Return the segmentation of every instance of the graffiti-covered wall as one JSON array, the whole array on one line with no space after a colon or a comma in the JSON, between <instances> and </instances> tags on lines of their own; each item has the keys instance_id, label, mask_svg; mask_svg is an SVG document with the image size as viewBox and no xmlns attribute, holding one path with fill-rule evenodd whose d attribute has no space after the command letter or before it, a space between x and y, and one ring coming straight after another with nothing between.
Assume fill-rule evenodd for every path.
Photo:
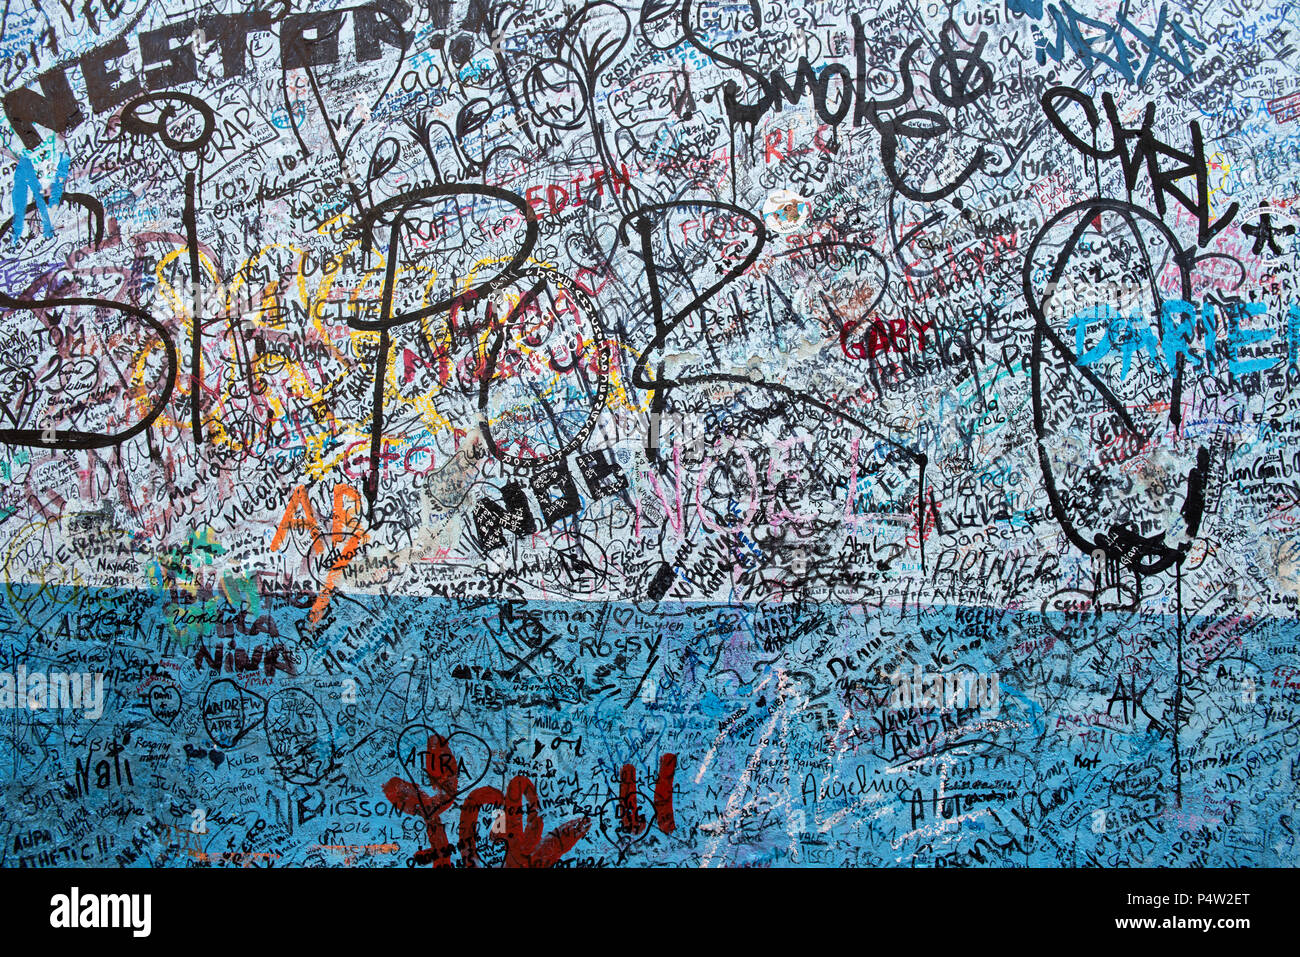
<instances>
[{"instance_id":1,"label":"graffiti-covered wall","mask_svg":"<svg viewBox=\"0 0 1300 957\"><path fill-rule=\"evenodd\" d=\"M882 0L595 0L583 3L467 0L90 0L85 5L13 0L0 26L4 124L0 134L0 702L3 866L952 866L1295 865L1300 733L1300 290L1300 9L1293 0Z\"/></svg>"}]
</instances>

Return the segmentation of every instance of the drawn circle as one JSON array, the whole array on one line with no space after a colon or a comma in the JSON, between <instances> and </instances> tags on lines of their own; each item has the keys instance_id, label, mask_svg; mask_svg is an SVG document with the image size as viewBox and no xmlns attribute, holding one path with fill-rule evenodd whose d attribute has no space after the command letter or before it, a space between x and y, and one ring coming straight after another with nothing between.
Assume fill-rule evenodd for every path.
<instances>
[{"instance_id":1,"label":"drawn circle","mask_svg":"<svg viewBox=\"0 0 1300 957\"><path fill-rule=\"evenodd\" d=\"M121 115L122 126L126 131L139 135L158 135L163 144L173 151L181 153L195 152L203 149L211 139L216 126L216 115L212 108L200 98L188 94L171 91L163 91L139 97L127 104ZM195 111L200 119L197 131L187 137L174 135L172 121L181 115L181 107L187 107ZM141 115L144 107L161 105L156 119L147 119Z\"/></svg>"},{"instance_id":2,"label":"drawn circle","mask_svg":"<svg viewBox=\"0 0 1300 957\"><path fill-rule=\"evenodd\" d=\"M264 723L269 749L279 771L291 783L304 784L318 782L333 764L334 755L330 725L323 707L306 691L289 687L278 692L266 702Z\"/></svg>"},{"instance_id":3,"label":"drawn circle","mask_svg":"<svg viewBox=\"0 0 1300 957\"><path fill-rule=\"evenodd\" d=\"M502 438L503 428L493 427L489 418L490 393L495 388L499 399L504 379L495 381L509 337L539 351L547 343L529 344L528 339L536 332L525 327L539 311L545 313L544 325L554 325L560 317L553 300L549 308L513 308L488 354L479 394L480 427L491 453L505 463L524 469L535 469L562 459L582 445L593 431L607 400L612 352L608 336L594 302L574 281L557 272L536 267L528 267L520 271L521 284L533 283L526 295L536 302L542 298L540 290L549 285L559 287L570 313L577 316L579 323L588 322L597 351L594 389L590 382L583 382L587 370L582 368L581 358L571 353L572 363L567 369L552 359L549 367L561 378L570 376L579 383L573 388L580 397L574 404L574 410L561 409L558 414L547 405L545 398L533 390L534 401L543 405L542 414L534 413L534 420L528 431L549 428L555 433L554 442L547 440L549 450L532 455L512 452ZM581 421L569 432L562 429L561 416L571 424ZM531 446L531 438L520 435L515 444Z\"/></svg>"},{"instance_id":4,"label":"drawn circle","mask_svg":"<svg viewBox=\"0 0 1300 957\"><path fill-rule=\"evenodd\" d=\"M233 679L223 678L212 682L205 692L201 708L204 727L210 739L221 748L230 748L240 741L261 719L254 717L262 700L259 696L242 688Z\"/></svg>"},{"instance_id":5,"label":"drawn circle","mask_svg":"<svg viewBox=\"0 0 1300 957\"><path fill-rule=\"evenodd\" d=\"M523 79L523 90L530 112L537 122L553 129L567 130L579 128L584 122L588 99L584 85L576 70L569 63L557 58L551 58L536 62Z\"/></svg>"}]
</instances>

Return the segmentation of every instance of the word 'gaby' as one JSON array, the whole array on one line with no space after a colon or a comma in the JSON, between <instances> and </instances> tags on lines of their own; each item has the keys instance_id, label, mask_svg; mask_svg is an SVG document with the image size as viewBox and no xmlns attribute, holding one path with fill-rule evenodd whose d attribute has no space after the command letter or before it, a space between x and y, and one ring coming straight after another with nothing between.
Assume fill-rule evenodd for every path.
<instances>
[{"instance_id":1,"label":"word 'gaby'","mask_svg":"<svg viewBox=\"0 0 1300 957\"><path fill-rule=\"evenodd\" d=\"M40 672L28 673L25 666L20 665L16 673L0 672L0 709L26 708L31 710L80 708L85 710L86 717L96 720L103 714L103 674L53 672L48 674Z\"/></svg>"},{"instance_id":2,"label":"word 'gaby'","mask_svg":"<svg viewBox=\"0 0 1300 957\"><path fill-rule=\"evenodd\" d=\"M73 886L69 895L59 894L51 898L50 926L56 928L131 928L135 937L148 937L151 931L151 894L80 894L78 887Z\"/></svg>"},{"instance_id":3,"label":"word 'gaby'","mask_svg":"<svg viewBox=\"0 0 1300 957\"><path fill-rule=\"evenodd\" d=\"M1221 357L1226 356L1226 371L1237 376L1264 371L1284 361L1271 344L1278 334L1275 329L1242 327L1243 318L1267 314L1265 302L1239 302L1220 305L1205 301L1199 308L1184 300L1166 300L1161 307L1158 340L1152 323L1137 312L1125 315L1110 305L1093 306L1074 315L1068 322L1075 334L1075 350L1078 367L1095 364L1117 349L1122 357L1121 377L1127 377L1133 356L1141 351L1172 375L1179 355L1185 356L1189 369L1216 374ZM1300 307L1293 305L1289 309L1286 357L1287 364L1295 364L1300 340ZM1101 339L1089 348L1087 342L1090 332L1102 328ZM1195 345L1196 338L1203 337L1203 347ZM1219 322L1220 311L1227 321Z\"/></svg>"}]
</instances>

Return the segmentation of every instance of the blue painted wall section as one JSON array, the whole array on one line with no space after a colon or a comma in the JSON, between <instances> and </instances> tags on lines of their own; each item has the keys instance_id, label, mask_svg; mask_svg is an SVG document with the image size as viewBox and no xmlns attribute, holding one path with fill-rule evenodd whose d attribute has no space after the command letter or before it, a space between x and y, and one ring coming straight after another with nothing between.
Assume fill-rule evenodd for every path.
<instances>
[{"instance_id":1,"label":"blue painted wall section","mask_svg":"<svg viewBox=\"0 0 1300 957\"><path fill-rule=\"evenodd\" d=\"M1280 0L850 2L380 0L12 3L0 25L0 866L164 867L761 866L953 867L1295 866L1300 731L1300 13Z\"/></svg>"}]
</instances>

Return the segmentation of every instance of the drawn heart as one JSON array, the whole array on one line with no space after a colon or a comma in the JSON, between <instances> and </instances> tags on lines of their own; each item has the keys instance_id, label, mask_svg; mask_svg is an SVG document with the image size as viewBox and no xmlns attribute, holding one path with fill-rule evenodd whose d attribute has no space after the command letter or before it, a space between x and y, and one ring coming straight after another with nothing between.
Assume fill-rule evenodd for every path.
<instances>
[{"instance_id":1,"label":"drawn heart","mask_svg":"<svg viewBox=\"0 0 1300 957\"><path fill-rule=\"evenodd\" d=\"M148 703L150 711L154 716L165 725L170 727L179 713L181 706L181 694L175 684L169 682L165 684L155 684L149 690L149 699Z\"/></svg>"},{"instance_id":2,"label":"drawn heart","mask_svg":"<svg viewBox=\"0 0 1300 957\"><path fill-rule=\"evenodd\" d=\"M35 392L33 386L33 376L31 370L8 367L0 371L0 423L7 427L17 428L30 416L35 400Z\"/></svg>"},{"instance_id":3,"label":"drawn heart","mask_svg":"<svg viewBox=\"0 0 1300 957\"><path fill-rule=\"evenodd\" d=\"M445 737L450 752L455 758L458 772L456 798L470 793L486 777L492 754L491 749L483 739L467 731L455 731L445 736L432 726L418 724L405 727L398 739L397 756L407 781L420 787L427 787L429 775L425 763L430 736Z\"/></svg>"}]
</instances>

